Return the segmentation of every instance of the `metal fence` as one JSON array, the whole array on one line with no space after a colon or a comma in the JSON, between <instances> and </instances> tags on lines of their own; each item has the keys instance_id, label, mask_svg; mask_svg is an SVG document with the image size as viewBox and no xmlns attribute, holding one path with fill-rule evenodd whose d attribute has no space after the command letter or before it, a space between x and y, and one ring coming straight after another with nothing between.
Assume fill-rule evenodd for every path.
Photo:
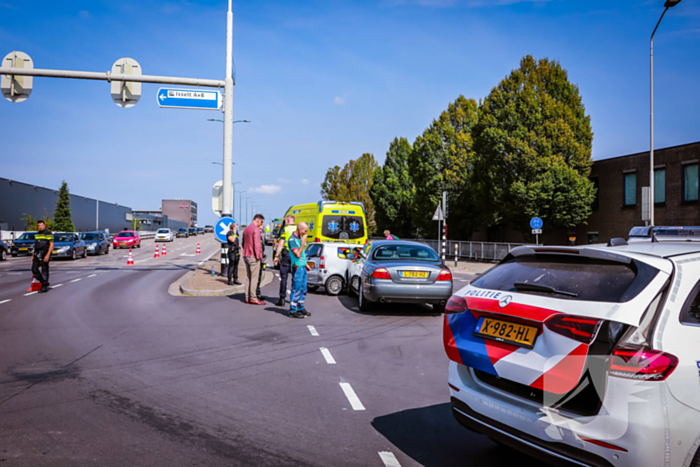
<instances>
[{"instance_id":1,"label":"metal fence","mask_svg":"<svg viewBox=\"0 0 700 467\"><path fill-rule=\"evenodd\" d=\"M460 241L455 241L447 240L445 243L445 250L446 260L452 260L457 257L461 260L465 260L489 262L496 262L502 260L508 253L511 249L521 246L535 246L531 244L516 243L482 242ZM426 244L436 251L440 255L442 255L441 245L439 240L431 239L408 239L400 238L404 240L416 241ZM375 239L384 239L384 237L376 237Z\"/></svg>"}]
</instances>

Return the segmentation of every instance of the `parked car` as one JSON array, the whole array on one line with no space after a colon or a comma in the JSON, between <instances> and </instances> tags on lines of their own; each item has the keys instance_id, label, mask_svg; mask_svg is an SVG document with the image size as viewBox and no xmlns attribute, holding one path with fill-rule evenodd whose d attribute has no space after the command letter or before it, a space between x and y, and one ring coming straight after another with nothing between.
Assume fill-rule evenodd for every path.
<instances>
[{"instance_id":1,"label":"parked car","mask_svg":"<svg viewBox=\"0 0 700 467\"><path fill-rule=\"evenodd\" d=\"M364 261L358 294L358 304L361 312L370 311L373 303L400 303L431 304L435 312L442 313L446 304L452 293L453 284L451 272L433 249L422 243L398 240L382 240L373 242Z\"/></svg>"},{"instance_id":2,"label":"parked car","mask_svg":"<svg viewBox=\"0 0 700 467\"><path fill-rule=\"evenodd\" d=\"M113 242L113 248L140 248L141 244L141 239L139 233L136 231L122 231L115 235Z\"/></svg>"},{"instance_id":3,"label":"parked car","mask_svg":"<svg viewBox=\"0 0 700 467\"><path fill-rule=\"evenodd\" d=\"M307 281L309 290L316 290L319 286L324 286L325 290L328 295L338 295L346 287L347 271L348 267L355 255L355 251L360 248L357 244L341 243L311 243L307 245L306 253L308 265L310 269Z\"/></svg>"},{"instance_id":4,"label":"parked car","mask_svg":"<svg viewBox=\"0 0 700 467\"><path fill-rule=\"evenodd\" d=\"M197 229L195 228L189 228L188 230L189 236L196 236L197 234Z\"/></svg>"},{"instance_id":5,"label":"parked car","mask_svg":"<svg viewBox=\"0 0 700 467\"><path fill-rule=\"evenodd\" d=\"M6 242L0 240L0 261L5 261L7 258L8 253L10 248Z\"/></svg>"},{"instance_id":6,"label":"parked car","mask_svg":"<svg viewBox=\"0 0 700 467\"><path fill-rule=\"evenodd\" d=\"M354 256L351 260L351 263L348 265L347 278L348 291L350 294L359 295L360 283L362 276L363 267L369 251L371 247L371 243L368 242L364 247L356 250Z\"/></svg>"},{"instance_id":7,"label":"parked car","mask_svg":"<svg viewBox=\"0 0 700 467\"><path fill-rule=\"evenodd\" d=\"M85 232L80 235L81 240L83 240L87 247L88 254L98 255L105 254L109 254L110 241L108 235L103 231L94 231L92 232Z\"/></svg>"},{"instance_id":8,"label":"parked car","mask_svg":"<svg viewBox=\"0 0 700 467\"><path fill-rule=\"evenodd\" d=\"M676 237L675 241L638 241L630 244L619 238L604 244L575 247L519 247L511 250L502 262L453 295L445 309L444 346L450 361L448 375L453 416L463 425L506 445L557 465L632 466L700 466L700 392L698 388L700 322L700 244Z\"/></svg>"},{"instance_id":9,"label":"parked car","mask_svg":"<svg viewBox=\"0 0 700 467\"><path fill-rule=\"evenodd\" d=\"M31 255L33 252L36 232L25 232L17 239L13 241L10 251L12 256L16 257L21 254L26 254Z\"/></svg>"},{"instance_id":10,"label":"parked car","mask_svg":"<svg viewBox=\"0 0 700 467\"><path fill-rule=\"evenodd\" d=\"M214 231L214 229L212 225L206 225L204 228L204 232L207 233L213 233Z\"/></svg>"},{"instance_id":11,"label":"parked car","mask_svg":"<svg viewBox=\"0 0 700 467\"><path fill-rule=\"evenodd\" d=\"M199 235L203 235L205 233L205 229L200 227L195 230L197 230L197 234Z\"/></svg>"},{"instance_id":12,"label":"parked car","mask_svg":"<svg viewBox=\"0 0 700 467\"><path fill-rule=\"evenodd\" d=\"M155 242L170 242L174 241L174 236L172 232L169 228L162 228L157 231L155 235Z\"/></svg>"},{"instance_id":13,"label":"parked car","mask_svg":"<svg viewBox=\"0 0 700 467\"><path fill-rule=\"evenodd\" d=\"M74 260L78 257L86 258L88 253L87 246L77 233L54 233L53 237L54 241L54 247L50 257L55 258L68 258Z\"/></svg>"},{"instance_id":14,"label":"parked car","mask_svg":"<svg viewBox=\"0 0 700 467\"><path fill-rule=\"evenodd\" d=\"M189 237L189 232L187 228L180 228L177 230L176 237L180 237L187 238Z\"/></svg>"}]
</instances>

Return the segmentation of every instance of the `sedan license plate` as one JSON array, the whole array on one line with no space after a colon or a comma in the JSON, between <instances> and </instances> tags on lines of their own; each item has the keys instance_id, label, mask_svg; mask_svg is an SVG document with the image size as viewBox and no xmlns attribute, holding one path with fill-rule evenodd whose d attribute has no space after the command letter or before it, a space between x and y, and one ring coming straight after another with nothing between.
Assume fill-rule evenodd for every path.
<instances>
[{"instance_id":1,"label":"sedan license plate","mask_svg":"<svg viewBox=\"0 0 700 467\"><path fill-rule=\"evenodd\" d=\"M429 276L429 272L425 271L399 271L401 277L406 278L428 278Z\"/></svg>"},{"instance_id":2,"label":"sedan license plate","mask_svg":"<svg viewBox=\"0 0 700 467\"><path fill-rule=\"evenodd\" d=\"M19 248L19 251L28 251L28 248Z\"/></svg>"},{"instance_id":3,"label":"sedan license plate","mask_svg":"<svg viewBox=\"0 0 700 467\"><path fill-rule=\"evenodd\" d=\"M314 268L315 266L315 262L313 261L308 261L307 264L310 268Z\"/></svg>"},{"instance_id":4,"label":"sedan license plate","mask_svg":"<svg viewBox=\"0 0 700 467\"><path fill-rule=\"evenodd\" d=\"M473 334L480 336L493 339L499 341L530 348L533 348L538 332L538 328L536 327L485 317L481 317L478 321Z\"/></svg>"}]
</instances>

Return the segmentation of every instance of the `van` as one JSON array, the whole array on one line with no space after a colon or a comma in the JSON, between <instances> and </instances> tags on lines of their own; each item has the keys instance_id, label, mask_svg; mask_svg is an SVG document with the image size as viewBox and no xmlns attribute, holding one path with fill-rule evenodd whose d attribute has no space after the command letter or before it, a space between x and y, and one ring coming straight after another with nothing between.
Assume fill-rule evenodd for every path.
<instances>
[{"instance_id":1,"label":"van","mask_svg":"<svg viewBox=\"0 0 700 467\"><path fill-rule=\"evenodd\" d=\"M304 222L309 226L307 238L307 242L340 242L364 245L367 240L367 224L363 204L359 202L351 202L323 201L316 203L304 204L290 207L284 217L291 215L295 217L296 224Z\"/></svg>"}]
</instances>

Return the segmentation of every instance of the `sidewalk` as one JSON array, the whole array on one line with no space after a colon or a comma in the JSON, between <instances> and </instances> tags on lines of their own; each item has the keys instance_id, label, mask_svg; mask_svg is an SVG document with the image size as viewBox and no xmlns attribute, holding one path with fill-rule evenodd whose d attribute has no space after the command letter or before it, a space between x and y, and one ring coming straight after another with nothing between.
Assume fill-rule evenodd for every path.
<instances>
[{"instance_id":1,"label":"sidewalk","mask_svg":"<svg viewBox=\"0 0 700 467\"><path fill-rule=\"evenodd\" d=\"M454 266L454 261L447 260L445 263L451 271L456 272L468 273L473 274L481 274L493 267L499 263L483 262L479 262L459 261L457 267Z\"/></svg>"},{"instance_id":2,"label":"sidewalk","mask_svg":"<svg viewBox=\"0 0 700 467\"><path fill-rule=\"evenodd\" d=\"M217 296L225 296L237 293L245 293L246 274L245 265L242 258L239 264L239 281L244 284L236 286L231 286L227 284L227 277L220 276L220 255L218 252L202 264L198 264L196 269L187 273L169 287L168 291L171 295L182 296L206 297ZM272 268L270 265L267 270L263 273L261 287L265 286L271 282L273 277ZM214 277L211 276L212 265L216 272Z\"/></svg>"}]
</instances>

